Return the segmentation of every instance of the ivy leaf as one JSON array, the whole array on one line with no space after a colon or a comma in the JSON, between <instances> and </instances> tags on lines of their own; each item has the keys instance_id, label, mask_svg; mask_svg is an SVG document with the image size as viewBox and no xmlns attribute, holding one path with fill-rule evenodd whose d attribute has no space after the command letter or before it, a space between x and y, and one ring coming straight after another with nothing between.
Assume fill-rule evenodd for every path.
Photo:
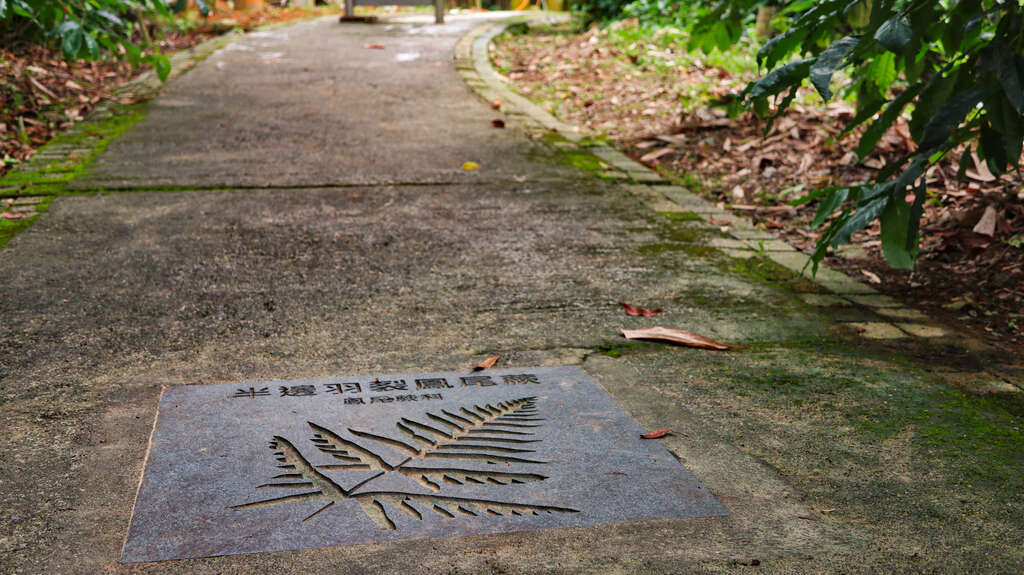
<instances>
[{"instance_id":1,"label":"ivy leaf","mask_svg":"<svg viewBox=\"0 0 1024 575\"><path fill-rule=\"evenodd\" d=\"M830 100L832 96L830 85L831 79L835 71L847 56L860 42L860 37L848 36L837 41L819 55L810 69L809 76L812 84L825 101Z\"/></svg>"}]
</instances>

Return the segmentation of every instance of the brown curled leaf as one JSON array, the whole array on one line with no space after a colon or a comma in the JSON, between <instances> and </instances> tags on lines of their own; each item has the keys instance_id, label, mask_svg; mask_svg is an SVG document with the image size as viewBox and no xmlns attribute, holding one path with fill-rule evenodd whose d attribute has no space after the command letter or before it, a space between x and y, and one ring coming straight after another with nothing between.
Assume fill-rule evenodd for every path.
<instances>
[{"instance_id":1,"label":"brown curled leaf","mask_svg":"<svg viewBox=\"0 0 1024 575\"><path fill-rule=\"evenodd\" d=\"M473 367L473 371L481 371L491 367L500 359L501 355L496 355L491 357L490 357L478 364Z\"/></svg>"},{"instance_id":2,"label":"brown curled leaf","mask_svg":"<svg viewBox=\"0 0 1024 575\"><path fill-rule=\"evenodd\" d=\"M640 436L645 439L655 439L663 437L667 435L674 434L674 431L670 429L660 429L644 434Z\"/></svg>"},{"instance_id":3,"label":"brown curled leaf","mask_svg":"<svg viewBox=\"0 0 1024 575\"><path fill-rule=\"evenodd\" d=\"M619 302L619 305L623 307L625 312L629 315L634 316L651 317L663 311L662 309L649 310L642 308L630 305L624 302Z\"/></svg>"},{"instance_id":4,"label":"brown curled leaf","mask_svg":"<svg viewBox=\"0 0 1024 575\"><path fill-rule=\"evenodd\" d=\"M496 128L505 128L505 121L502 119L494 119L491 121L491 125Z\"/></svg>"},{"instance_id":5,"label":"brown curled leaf","mask_svg":"<svg viewBox=\"0 0 1024 575\"><path fill-rule=\"evenodd\" d=\"M378 43L368 43L364 45L365 50L366 49L371 49L382 50L386 49L386 46Z\"/></svg>"},{"instance_id":6,"label":"brown curled leaf","mask_svg":"<svg viewBox=\"0 0 1024 575\"><path fill-rule=\"evenodd\" d=\"M628 339L641 339L672 343L685 346L715 350L727 350L731 347L690 331L659 327L632 330L621 330L622 335Z\"/></svg>"}]
</instances>

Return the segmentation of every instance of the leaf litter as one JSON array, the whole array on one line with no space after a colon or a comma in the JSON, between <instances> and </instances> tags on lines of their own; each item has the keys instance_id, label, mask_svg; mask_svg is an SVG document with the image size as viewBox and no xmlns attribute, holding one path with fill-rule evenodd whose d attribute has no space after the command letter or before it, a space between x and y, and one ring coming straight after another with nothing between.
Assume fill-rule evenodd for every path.
<instances>
[{"instance_id":1,"label":"leaf litter","mask_svg":"<svg viewBox=\"0 0 1024 575\"><path fill-rule=\"evenodd\" d=\"M621 330L622 335L627 339L640 339L675 344L683 346L722 351L731 349L731 347L696 333L684 330L661 327L651 327L633 330Z\"/></svg>"},{"instance_id":2,"label":"leaf litter","mask_svg":"<svg viewBox=\"0 0 1024 575\"><path fill-rule=\"evenodd\" d=\"M473 367L473 371L481 371L489 368L495 365L496 362L500 359L501 355L495 355L486 359Z\"/></svg>"},{"instance_id":3,"label":"leaf litter","mask_svg":"<svg viewBox=\"0 0 1024 575\"><path fill-rule=\"evenodd\" d=\"M765 122L748 113L730 120L723 103L756 73L733 73L707 63L710 58L687 53L685 38L668 42L658 39L672 32L641 33L634 19L578 33L567 27L539 28L528 33L498 37L491 57L515 89L563 120L580 126L584 132L602 135L632 157L654 168L691 180L689 187L727 208L743 207L736 211L806 253L813 249L822 228L810 229L819 202L790 205L819 187L862 182L893 163L913 146L907 121L901 118L882 136L875 151L861 162L855 151L863 128L844 133L845 123L856 113L851 103L802 96L765 132ZM880 228L876 222L852 238L854 247L827 258L826 263L869 282L865 268L882 280L875 288L973 332L998 346L1024 354L1024 249L1019 248L1024 230L1024 197L1019 173L993 177L983 161L970 157L966 183L956 179L962 151L956 151L927 172L928 198L921 223L922 245L916 271L889 269L881 253ZM952 311L946 307L970 291L972 304ZM723 229L728 223L715 221Z\"/></svg>"},{"instance_id":4,"label":"leaf litter","mask_svg":"<svg viewBox=\"0 0 1024 575\"><path fill-rule=\"evenodd\" d=\"M664 311L661 309L650 310L633 306L624 302L619 302L619 305L622 306L626 314L632 316L647 317L651 317Z\"/></svg>"}]
</instances>

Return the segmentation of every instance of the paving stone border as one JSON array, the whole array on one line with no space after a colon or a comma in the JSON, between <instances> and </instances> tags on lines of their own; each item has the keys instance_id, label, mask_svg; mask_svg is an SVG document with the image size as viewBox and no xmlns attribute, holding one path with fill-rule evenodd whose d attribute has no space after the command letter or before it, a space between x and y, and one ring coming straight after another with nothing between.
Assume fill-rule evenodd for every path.
<instances>
[{"instance_id":1,"label":"paving stone border","mask_svg":"<svg viewBox=\"0 0 1024 575\"><path fill-rule=\"evenodd\" d=\"M481 97L488 101L500 100L502 110L509 122L518 123L528 131L553 131L567 141L555 143L558 147L591 154L611 167L600 176L622 181L626 188L653 210L661 212L692 212L707 222L711 219L729 221L730 225L722 228L730 237L712 241L710 245L735 258L748 258L761 255L799 275L803 273L809 256L797 250L772 233L758 228L747 218L733 213L663 178L659 174L609 146L587 144L586 136L578 127L564 123L539 106L513 91L491 65L489 51L492 40L511 26L545 18L565 21L565 17L529 15L476 27L460 40L455 49L455 65L467 84ZM863 338L878 339L939 338L955 335L918 310L910 308L837 270L821 266L811 281L836 295L806 294L805 302L822 307L859 305L869 308L878 316L878 321L849 323ZM973 349L989 348L982 341L957 338L959 342Z\"/></svg>"}]
</instances>

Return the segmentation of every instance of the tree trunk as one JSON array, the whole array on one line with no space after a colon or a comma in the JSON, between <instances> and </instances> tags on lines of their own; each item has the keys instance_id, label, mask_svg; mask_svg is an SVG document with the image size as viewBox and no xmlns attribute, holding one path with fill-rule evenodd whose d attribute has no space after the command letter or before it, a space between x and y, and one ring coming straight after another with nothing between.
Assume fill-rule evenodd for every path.
<instances>
[{"instance_id":1,"label":"tree trunk","mask_svg":"<svg viewBox=\"0 0 1024 575\"><path fill-rule=\"evenodd\" d=\"M767 39L773 36L774 32L772 28L771 22L777 12L777 7L769 5L761 5L758 9L755 30L757 36L763 39Z\"/></svg>"}]
</instances>

